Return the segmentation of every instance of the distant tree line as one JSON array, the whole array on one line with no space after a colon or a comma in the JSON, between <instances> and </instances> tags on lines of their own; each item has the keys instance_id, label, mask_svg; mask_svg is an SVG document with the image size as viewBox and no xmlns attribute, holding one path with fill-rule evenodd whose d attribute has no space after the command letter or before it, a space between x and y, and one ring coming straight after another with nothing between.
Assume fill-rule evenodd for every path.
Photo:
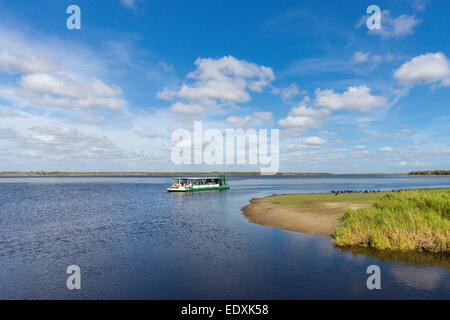
<instances>
[{"instance_id":1,"label":"distant tree line","mask_svg":"<svg viewBox=\"0 0 450 320\"><path fill-rule=\"evenodd\" d=\"M437 170L431 171L433 170L429 170L427 171L413 171L408 173L408 175L450 175L450 170Z\"/></svg>"}]
</instances>

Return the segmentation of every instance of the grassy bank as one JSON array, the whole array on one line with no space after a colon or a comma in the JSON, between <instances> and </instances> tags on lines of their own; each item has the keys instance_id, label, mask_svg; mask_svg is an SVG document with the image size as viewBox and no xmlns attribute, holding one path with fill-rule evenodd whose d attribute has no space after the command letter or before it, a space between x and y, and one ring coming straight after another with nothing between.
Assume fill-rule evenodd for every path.
<instances>
[{"instance_id":1,"label":"grassy bank","mask_svg":"<svg viewBox=\"0 0 450 320\"><path fill-rule=\"evenodd\" d=\"M385 193L344 193L337 195L329 193L325 194L297 194L277 195L259 199L252 199L250 204L242 209L244 215L250 222L291 231L329 236L333 233L344 213L349 208L363 208L371 205L377 197Z\"/></svg>"},{"instance_id":2,"label":"grassy bank","mask_svg":"<svg viewBox=\"0 0 450 320\"><path fill-rule=\"evenodd\" d=\"M411 190L385 194L375 201L370 207L358 209L348 209L342 218L334 233L335 243L339 246L357 246L368 247L380 250L423 250L431 252L443 252L450 253L450 189L434 189L432 190Z\"/></svg>"},{"instance_id":3,"label":"grassy bank","mask_svg":"<svg viewBox=\"0 0 450 320\"><path fill-rule=\"evenodd\" d=\"M252 223L298 232L333 236L336 245L341 247L360 248L371 248L379 250L404 251L425 251L433 253L441 252L450 253L450 188L438 189L405 190L400 192L354 193L326 194L292 194L278 195L257 199L252 199L250 204L242 209L245 216Z\"/></svg>"}]
</instances>

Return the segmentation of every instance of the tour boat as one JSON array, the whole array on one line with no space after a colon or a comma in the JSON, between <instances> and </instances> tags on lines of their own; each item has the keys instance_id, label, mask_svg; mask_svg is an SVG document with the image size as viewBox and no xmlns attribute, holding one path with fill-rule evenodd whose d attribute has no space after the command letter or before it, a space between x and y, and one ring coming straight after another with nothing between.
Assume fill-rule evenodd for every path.
<instances>
[{"instance_id":1,"label":"tour boat","mask_svg":"<svg viewBox=\"0 0 450 320\"><path fill-rule=\"evenodd\" d=\"M198 191L221 190L226 190L230 188L226 183L226 179L224 175L220 176L214 177L193 177L175 178L173 183L166 191L173 192L193 192Z\"/></svg>"}]
</instances>

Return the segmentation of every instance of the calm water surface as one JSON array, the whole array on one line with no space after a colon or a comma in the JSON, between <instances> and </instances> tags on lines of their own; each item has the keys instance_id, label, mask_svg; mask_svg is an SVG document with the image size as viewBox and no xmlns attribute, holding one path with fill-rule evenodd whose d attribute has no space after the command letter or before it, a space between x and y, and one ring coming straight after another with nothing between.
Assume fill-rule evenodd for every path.
<instances>
[{"instance_id":1,"label":"calm water surface","mask_svg":"<svg viewBox=\"0 0 450 320\"><path fill-rule=\"evenodd\" d=\"M334 247L330 238L291 232L248 223L239 210L253 198L279 193L308 192L328 192L334 189L388 189L450 186L450 177L364 176L256 177L229 177L230 191L187 194L167 193L165 189L171 181L170 177L0 178L0 299L28 298L53 299L119 298L124 299L230 299L376 298L450 298L450 258L432 255L382 254L368 250L342 250ZM66 267L73 264L81 266L81 290L66 290ZM381 290L368 290L366 286L366 268L373 263L381 267Z\"/></svg>"}]
</instances>

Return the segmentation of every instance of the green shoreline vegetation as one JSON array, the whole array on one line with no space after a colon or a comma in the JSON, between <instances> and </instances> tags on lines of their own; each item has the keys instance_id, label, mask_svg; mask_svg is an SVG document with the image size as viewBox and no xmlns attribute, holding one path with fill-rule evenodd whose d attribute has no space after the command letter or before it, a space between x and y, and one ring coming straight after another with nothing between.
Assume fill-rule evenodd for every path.
<instances>
[{"instance_id":1,"label":"green shoreline vegetation","mask_svg":"<svg viewBox=\"0 0 450 320\"><path fill-rule=\"evenodd\" d=\"M184 176L207 175L219 175L223 174L232 176L243 175L261 175L260 171L250 172L238 172L240 171L232 172L222 172L218 171L202 172L125 172L103 171L89 171L85 172L69 171L46 171L43 170L39 171L1 171L0 176L11 177L45 176ZM414 171L407 173L340 173L318 172L279 172L274 175L281 176L303 176L326 175L334 176L339 175L410 175L433 176L443 176L450 175L450 170L435 170L433 171Z\"/></svg>"},{"instance_id":2,"label":"green shoreline vegetation","mask_svg":"<svg viewBox=\"0 0 450 320\"><path fill-rule=\"evenodd\" d=\"M243 208L244 214L250 222L293 231L333 236L336 247L370 248L378 250L403 251L413 251L450 254L450 187L441 189L418 189L402 190L398 192L373 192L329 194L294 194L276 195L264 198L251 200L251 204Z\"/></svg>"},{"instance_id":3,"label":"green shoreline vegetation","mask_svg":"<svg viewBox=\"0 0 450 320\"><path fill-rule=\"evenodd\" d=\"M261 172L221 172L217 171L203 172L134 172L122 172L104 171L96 172L92 171L88 172L76 172L48 171L4 171L0 172L0 176L11 177L43 176L188 176L211 175L228 175L232 176L241 175L261 175ZM278 173L275 175L332 175L334 174L328 173Z\"/></svg>"},{"instance_id":4,"label":"green shoreline vegetation","mask_svg":"<svg viewBox=\"0 0 450 320\"><path fill-rule=\"evenodd\" d=\"M187 176L210 175L221 175L223 174L229 176L258 176L262 174L258 171L252 172L221 172L217 171L203 172L128 172L99 171L100 172L91 171L85 172L55 171L0 171L0 177L27 177L62 176L67 177L72 176L76 177L77 176ZM327 175L331 176L348 175L407 175L407 173L343 173L309 172L279 172L273 175L280 176L308 176Z\"/></svg>"},{"instance_id":5,"label":"green shoreline vegetation","mask_svg":"<svg viewBox=\"0 0 450 320\"><path fill-rule=\"evenodd\" d=\"M357 209L348 209L333 234L336 246L359 246L382 250L388 249L406 251L411 250L450 253L450 189L433 189L429 190L406 190L399 192L390 192L377 199L370 207Z\"/></svg>"},{"instance_id":6,"label":"green shoreline vegetation","mask_svg":"<svg viewBox=\"0 0 450 320\"><path fill-rule=\"evenodd\" d=\"M436 170L432 171L413 171L408 173L408 175L428 176L449 176L450 174L450 170Z\"/></svg>"}]
</instances>

